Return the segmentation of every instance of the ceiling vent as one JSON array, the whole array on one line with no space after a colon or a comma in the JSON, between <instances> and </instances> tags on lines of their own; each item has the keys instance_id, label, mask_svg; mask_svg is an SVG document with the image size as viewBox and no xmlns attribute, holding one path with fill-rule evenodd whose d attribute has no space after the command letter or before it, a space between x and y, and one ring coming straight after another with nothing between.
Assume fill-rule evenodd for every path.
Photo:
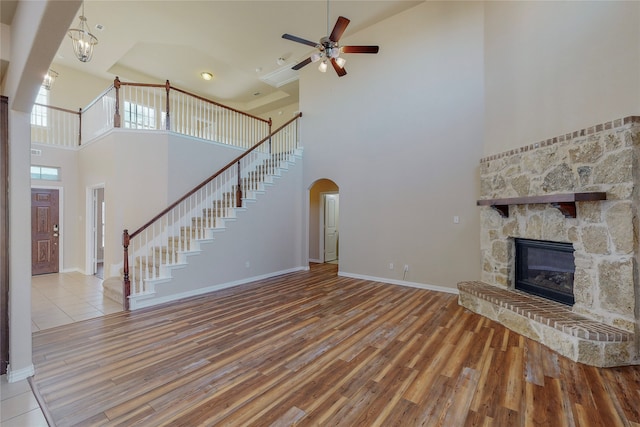
<instances>
[{"instance_id":1,"label":"ceiling vent","mask_svg":"<svg viewBox=\"0 0 640 427\"><path fill-rule=\"evenodd\" d=\"M299 74L297 70L293 70L289 64L270 73L264 75L260 77L260 80L276 88L278 88L288 83L298 80Z\"/></svg>"}]
</instances>

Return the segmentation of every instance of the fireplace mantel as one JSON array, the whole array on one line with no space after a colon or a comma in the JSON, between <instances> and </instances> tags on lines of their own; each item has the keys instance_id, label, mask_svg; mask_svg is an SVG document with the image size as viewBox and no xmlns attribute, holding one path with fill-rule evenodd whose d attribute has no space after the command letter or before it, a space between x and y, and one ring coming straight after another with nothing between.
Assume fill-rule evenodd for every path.
<instances>
[{"instance_id":1,"label":"fireplace mantel","mask_svg":"<svg viewBox=\"0 0 640 427\"><path fill-rule=\"evenodd\" d=\"M509 217L509 205L536 204L544 204L548 203L557 208L562 212L565 217L576 218L576 211L575 202L596 201L606 200L606 192L577 192L575 193L553 194L547 195L510 198L492 199L484 199L476 201L478 206L490 206L499 212L502 217Z\"/></svg>"}]
</instances>

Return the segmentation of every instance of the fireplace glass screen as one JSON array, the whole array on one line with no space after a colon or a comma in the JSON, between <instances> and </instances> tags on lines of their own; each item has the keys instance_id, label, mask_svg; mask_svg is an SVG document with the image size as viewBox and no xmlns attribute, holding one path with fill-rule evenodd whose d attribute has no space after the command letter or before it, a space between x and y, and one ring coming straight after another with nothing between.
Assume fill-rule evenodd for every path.
<instances>
[{"instance_id":1,"label":"fireplace glass screen","mask_svg":"<svg viewBox=\"0 0 640 427\"><path fill-rule=\"evenodd\" d=\"M515 239L516 250L515 263L515 287L520 290L569 305L574 305L573 285L575 268L573 244L569 243L522 239Z\"/></svg>"}]
</instances>

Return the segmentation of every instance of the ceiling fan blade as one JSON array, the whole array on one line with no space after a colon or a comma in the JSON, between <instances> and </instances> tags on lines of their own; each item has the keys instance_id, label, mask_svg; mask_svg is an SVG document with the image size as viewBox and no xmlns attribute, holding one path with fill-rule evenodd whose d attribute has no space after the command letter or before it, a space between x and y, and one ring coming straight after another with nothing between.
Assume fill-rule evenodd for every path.
<instances>
[{"instance_id":1,"label":"ceiling fan blade","mask_svg":"<svg viewBox=\"0 0 640 427\"><path fill-rule=\"evenodd\" d=\"M313 47L317 47L318 43L314 42L295 36L286 33L282 35L282 38L299 43L308 45Z\"/></svg>"},{"instance_id":2,"label":"ceiling fan blade","mask_svg":"<svg viewBox=\"0 0 640 427\"><path fill-rule=\"evenodd\" d=\"M341 77L347 74L346 70L342 67L339 66L336 61L335 58L331 58L331 63L338 76Z\"/></svg>"},{"instance_id":3,"label":"ceiling fan blade","mask_svg":"<svg viewBox=\"0 0 640 427\"><path fill-rule=\"evenodd\" d=\"M308 58L300 62L292 67L293 70L298 70L312 62L312 61L311 57Z\"/></svg>"},{"instance_id":4,"label":"ceiling fan blade","mask_svg":"<svg viewBox=\"0 0 640 427\"><path fill-rule=\"evenodd\" d=\"M338 42L342 36L347 27L350 22L350 20L340 15L329 37L329 39L334 42Z\"/></svg>"},{"instance_id":5,"label":"ceiling fan blade","mask_svg":"<svg viewBox=\"0 0 640 427\"><path fill-rule=\"evenodd\" d=\"M379 46L342 46L341 49L343 53L368 53L373 54L378 53L379 49Z\"/></svg>"}]
</instances>

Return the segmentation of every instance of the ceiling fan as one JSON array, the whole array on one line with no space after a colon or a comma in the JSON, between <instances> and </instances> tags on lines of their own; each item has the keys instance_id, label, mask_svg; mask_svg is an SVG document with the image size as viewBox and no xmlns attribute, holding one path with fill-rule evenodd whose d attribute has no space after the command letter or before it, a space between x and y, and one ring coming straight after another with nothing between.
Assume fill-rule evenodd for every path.
<instances>
[{"instance_id":1,"label":"ceiling fan","mask_svg":"<svg viewBox=\"0 0 640 427\"><path fill-rule=\"evenodd\" d=\"M330 35L321 38L318 43L285 33L282 38L314 47L319 50L306 59L293 66L292 69L298 70L312 62L322 61L319 67L320 71L325 72L327 68L327 62L330 62L337 74L341 77L347 74L344 68L345 59L339 56L342 53L365 53L376 54L379 50L379 46L340 46L338 42L351 21L340 15Z\"/></svg>"}]
</instances>

